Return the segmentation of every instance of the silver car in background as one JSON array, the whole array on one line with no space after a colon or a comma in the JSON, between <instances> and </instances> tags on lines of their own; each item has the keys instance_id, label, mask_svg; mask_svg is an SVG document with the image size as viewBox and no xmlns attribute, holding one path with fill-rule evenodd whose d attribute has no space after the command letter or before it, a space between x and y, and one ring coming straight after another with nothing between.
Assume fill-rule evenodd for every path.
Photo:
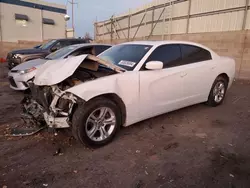
<instances>
[{"instance_id":1,"label":"silver car in background","mask_svg":"<svg viewBox=\"0 0 250 188\"><path fill-rule=\"evenodd\" d=\"M15 67L9 71L8 76L10 85L10 89L11 88L15 90L24 90L28 89L28 85L27 82L33 79L36 74L38 67L45 63L49 60L62 59L66 58L70 56L76 56L86 54L98 55L112 46L104 44L91 44L87 43L89 44L80 44L68 46L61 49L55 52L50 54L43 59L37 59L25 62Z\"/></svg>"}]
</instances>

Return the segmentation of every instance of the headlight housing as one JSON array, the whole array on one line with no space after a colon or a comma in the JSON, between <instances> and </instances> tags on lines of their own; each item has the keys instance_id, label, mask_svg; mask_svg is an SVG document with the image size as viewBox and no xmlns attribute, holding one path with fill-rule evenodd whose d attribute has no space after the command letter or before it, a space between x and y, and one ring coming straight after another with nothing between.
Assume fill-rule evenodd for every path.
<instances>
[{"instance_id":1,"label":"headlight housing","mask_svg":"<svg viewBox=\"0 0 250 188\"><path fill-rule=\"evenodd\" d=\"M31 72L37 69L35 68L37 67L32 67L32 68L20 71L19 73L22 74L30 73Z\"/></svg>"},{"instance_id":2,"label":"headlight housing","mask_svg":"<svg viewBox=\"0 0 250 188\"><path fill-rule=\"evenodd\" d=\"M19 56L19 54L15 54L11 57L16 58L20 57Z\"/></svg>"}]
</instances>

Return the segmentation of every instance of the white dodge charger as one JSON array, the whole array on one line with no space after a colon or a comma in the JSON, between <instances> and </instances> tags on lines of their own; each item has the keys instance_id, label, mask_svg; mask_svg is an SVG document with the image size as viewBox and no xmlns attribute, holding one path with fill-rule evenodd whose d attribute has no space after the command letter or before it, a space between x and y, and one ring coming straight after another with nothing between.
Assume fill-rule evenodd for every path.
<instances>
[{"instance_id":1,"label":"white dodge charger","mask_svg":"<svg viewBox=\"0 0 250 188\"><path fill-rule=\"evenodd\" d=\"M227 90L232 84L235 74L235 64L234 60L226 57L222 57L203 45L189 42L177 41L145 41L143 42L130 42L114 46L96 57L92 55L84 55L65 59L48 61L39 69L35 78L34 82L30 84L32 95L23 100L24 110L28 118L37 124L47 124L48 127L55 128L71 128L74 136L81 142L90 146L101 146L106 144L111 141L119 130L121 126L128 126L137 122L165 113L195 104L205 102L211 106L217 106L223 102Z\"/></svg>"}]
</instances>

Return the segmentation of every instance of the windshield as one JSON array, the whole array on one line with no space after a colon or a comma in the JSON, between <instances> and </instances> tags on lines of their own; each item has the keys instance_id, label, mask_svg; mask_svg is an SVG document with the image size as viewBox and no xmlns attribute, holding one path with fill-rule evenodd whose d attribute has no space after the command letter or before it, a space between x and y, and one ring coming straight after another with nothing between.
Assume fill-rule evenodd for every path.
<instances>
[{"instance_id":1,"label":"windshield","mask_svg":"<svg viewBox=\"0 0 250 188\"><path fill-rule=\"evenodd\" d=\"M44 44L39 47L41 49L47 49L51 47L51 45L53 45L56 41L57 40L52 40Z\"/></svg>"},{"instance_id":2,"label":"windshield","mask_svg":"<svg viewBox=\"0 0 250 188\"><path fill-rule=\"evenodd\" d=\"M59 50L52 53L47 56L46 57L45 59L53 60L61 58L65 58L63 57L65 56L79 47L75 46L68 46L66 47L65 47Z\"/></svg>"},{"instance_id":3,"label":"windshield","mask_svg":"<svg viewBox=\"0 0 250 188\"><path fill-rule=\"evenodd\" d=\"M98 57L111 63L112 63L129 71L133 70L140 61L151 48L153 46L149 45L145 45L131 44L125 44L121 45L118 45L111 48L105 51L101 54Z\"/></svg>"}]
</instances>

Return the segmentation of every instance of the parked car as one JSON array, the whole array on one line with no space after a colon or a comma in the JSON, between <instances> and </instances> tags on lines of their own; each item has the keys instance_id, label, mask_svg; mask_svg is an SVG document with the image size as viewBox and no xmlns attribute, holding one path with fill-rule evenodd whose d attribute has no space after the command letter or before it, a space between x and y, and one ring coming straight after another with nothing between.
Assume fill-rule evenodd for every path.
<instances>
[{"instance_id":1,"label":"parked car","mask_svg":"<svg viewBox=\"0 0 250 188\"><path fill-rule=\"evenodd\" d=\"M97 55L101 53L111 47L110 45L100 44L93 44L87 43L89 44L80 44L68 46L50 54L44 58L41 58L25 62L15 67L9 71L8 76L10 84L10 87L15 90L24 90L28 89L28 85L27 82L32 79L33 79L37 71L38 67L45 63L49 60L64 59L68 57L69 56L76 56L84 54L93 54Z\"/></svg>"},{"instance_id":2,"label":"parked car","mask_svg":"<svg viewBox=\"0 0 250 188\"><path fill-rule=\"evenodd\" d=\"M175 110L192 105L205 102L211 106L216 106L221 104L224 100L227 89L232 85L235 73L235 61L230 58L220 56L210 49L202 45L189 42L176 41L154 42L133 42L117 45L105 51L97 57L90 55L84 55L45 63L37 72L34 82L31 86L32 96L26 98L23 102L25 112L32 116L30 118L38 123L45 122L50 128L71 128L75 138L81 142L90 146L101 146L110 142L119 130L121 126L128 126L140 121Z\"/></svg>"},{"instance_id":3,"label":"parked car","mask_svg":"<svg viewBox=\"0 0 250 188\"><path fill-rule=\"evenodd\" d=\"M36 47L29 49L15 50L9 53L8 54L6 60L7 60L9 69L11 69L16 66L26 61L27 61L39 58L43 58L47 56L47 55L60 49L63 47L75 44L86 43L86 41L82 39L57 39L55 40L51 40L48 42L44 44L39 47Z\"/></svg>"}]
</instances>

